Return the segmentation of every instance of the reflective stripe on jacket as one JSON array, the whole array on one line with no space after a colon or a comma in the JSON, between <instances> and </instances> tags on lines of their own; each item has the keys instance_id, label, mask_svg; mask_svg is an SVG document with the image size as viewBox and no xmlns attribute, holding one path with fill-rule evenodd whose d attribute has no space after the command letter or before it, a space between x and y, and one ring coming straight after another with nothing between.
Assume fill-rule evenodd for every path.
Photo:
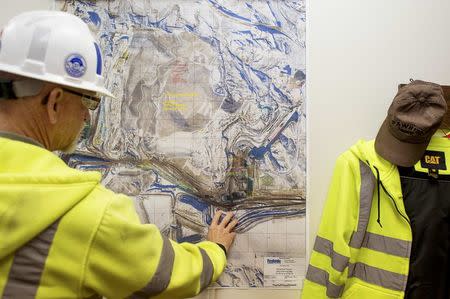
<instances>
[{"instance_id":1,"label":"reflective stripe on jacket","mask_svg":"<svg viewBox=\"0 0 450 299\"><path fill-rule=\"evenodd\" d=\"M398 170L396 166L380 157L375 153L373 141L368 142L360 141L349 150L340 156L337 161L319 229L311 256L301 299L342 298L367 299L384 299L403 298L408 276L412 236L410 225L404 208Z\"/></svg>"},{"instance_id":2,"label":"reflective stripe on jacket","mask_svg":"<svg viewBox=\"0 0 450 299\"><path fill-rule=\"evenodd\" d=\"M109 298L182 298L194 296L218 278L226 265L225 253L217 244L206 241L198 244L176 243L163 236L155 225L141 224L130 198L109 191L100 184L100 174L95 172L82 172L68 167L54 154L37 146L5 138L0 138L0 268L0 298L89 298L99 294Z\"/></svg>"}]
</instances>

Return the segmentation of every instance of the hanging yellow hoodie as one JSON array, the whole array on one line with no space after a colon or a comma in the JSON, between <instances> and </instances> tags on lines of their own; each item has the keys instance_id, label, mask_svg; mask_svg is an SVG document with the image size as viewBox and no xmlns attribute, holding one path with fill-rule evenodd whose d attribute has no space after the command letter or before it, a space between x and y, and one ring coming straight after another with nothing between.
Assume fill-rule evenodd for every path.
<instances>
[{"instance_id":1,"label":"hanging yellow hoodie","mask_svg":"<svg viewBox=\"0 0 450 299\"><path fill-rule=\"evenodd\" d=\"M397 167L377 154L374 147L374 141L366 141L360 140L337 159L321 221L311 256L301 297L303 299L321 299L332 298L355 299L404 299L409 269L409 259L411 252L412 232L403 201L399 172Z\"/></svg>"},{"instance_id":2,"label":"hanging yellow hoodie","mask_svg":"<svg viewBox=\"0 0 450 299\"><path fill-rule=\"evenodd\" d=\"M110 298L182 298L194 296L220 276L226 264L225 254L217 244L206 241L195 245L187 243L179 244L163 237L155 225L141 224L136 213L131 199L108 190L100 184L100 173L80 171L70 168L54 154L38 146L10 138L0 137L0 298L86 298L101 295Z\"/></svg>"}]
</instances>

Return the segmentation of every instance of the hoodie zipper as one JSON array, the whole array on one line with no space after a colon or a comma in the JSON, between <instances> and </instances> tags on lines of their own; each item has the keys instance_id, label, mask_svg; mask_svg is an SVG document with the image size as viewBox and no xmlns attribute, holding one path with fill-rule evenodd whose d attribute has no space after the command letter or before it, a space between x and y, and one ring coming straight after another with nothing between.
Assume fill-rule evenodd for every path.
<instances>
[{"instance_id":1,"label":"hoodie zipper","mask_svg":"<svg viewBox=\"0 0 450 299\"><path fill-rule=\"evenodd\" d=\"M396 209L396 210L400 216L401 216L409 223L407 224L411 224L409 219L404 215L401 212L398 208L398 207L394 199L391 195L386 189L384 185L381 183L382 188L392 201Z\"/></svg>"}]
</instances>

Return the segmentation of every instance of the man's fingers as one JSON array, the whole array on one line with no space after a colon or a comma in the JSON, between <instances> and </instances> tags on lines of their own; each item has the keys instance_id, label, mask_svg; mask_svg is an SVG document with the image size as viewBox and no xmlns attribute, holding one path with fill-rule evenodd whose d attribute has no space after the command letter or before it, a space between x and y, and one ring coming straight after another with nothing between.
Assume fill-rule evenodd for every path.
<instances>
[{"instance_id":1,"label":"man's fingers","mask_svg":"<svg viewBox=\"0 0 450 299\"><path fill-rule=\"evenodd\" d=\"M214 215L212 221L211 225L217 225L219 224L219 220L222 214L222 211L218 210L217 210Z\"/></svg>"},{"instance_id":2,"label":"man's fingers","mask_svg":"<svg viewBox=\"0 0 450 299\"><path fill-rule=\"evenodd\" d=\"M226 231L229 232L231 232L235 227L238 223L238 220L237 219L233 219L226 227Z\"/></svg>"},{"instance_id":3,"label":"man's fingers","mask_svg":"<svg viewBox=\"0 0 450 299\"><path fill-rule=\"evenodd\" d=\"M225 216L222 220L220 224L219 225L223 227L226 227L232 218L234 216L232 212L227 212Z\"/></svg>"}]
</instances>

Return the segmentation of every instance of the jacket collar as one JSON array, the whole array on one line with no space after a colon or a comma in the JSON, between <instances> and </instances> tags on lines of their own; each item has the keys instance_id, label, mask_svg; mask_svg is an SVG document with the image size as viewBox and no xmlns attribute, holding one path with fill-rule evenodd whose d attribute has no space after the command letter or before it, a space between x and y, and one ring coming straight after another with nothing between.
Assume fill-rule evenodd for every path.
<instances>
[{"instance_id":1,"label":"jacket collar","mask_svg":"<svg viewBox=\"0 0 450 299\"><path fill-rule=\"evenodd\" d=\"M38 146L44 148L44 147L42 144L35 140L31 138L21 135L9 132L1 131L0 132L0 137L22 142Z\"/></svg>"}]
</instances>

